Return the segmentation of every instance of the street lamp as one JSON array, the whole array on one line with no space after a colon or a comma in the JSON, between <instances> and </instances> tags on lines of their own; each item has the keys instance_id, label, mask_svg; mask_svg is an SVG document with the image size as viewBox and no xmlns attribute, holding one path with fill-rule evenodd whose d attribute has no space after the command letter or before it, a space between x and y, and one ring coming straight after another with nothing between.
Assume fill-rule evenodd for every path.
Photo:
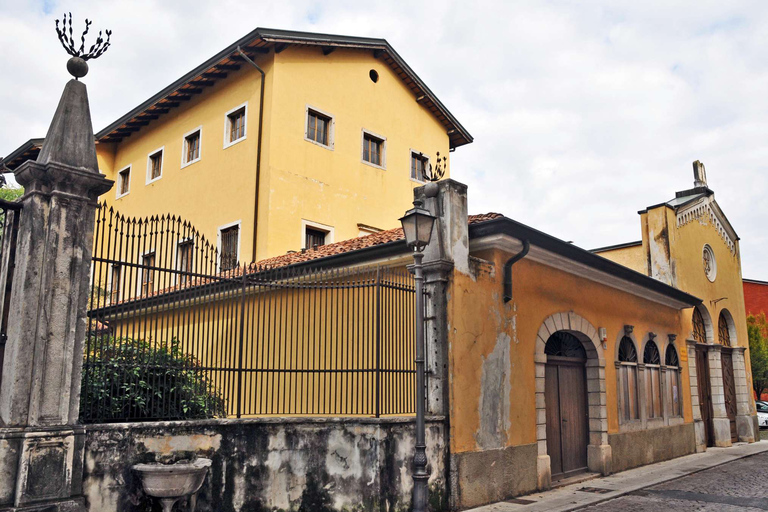
<instances>
[{"instance_id":1,"label":"street lamp","mask_svg":"<svg viewBox=\"0 0 768 512\"><path fill-rule=\"evenodd\" d=\"M426 512L427 500L427 485L429 476L426 469L427 463L425 437L425 349L423 322L424 318L422 260L424 256L422 252L429 242L436 218L428 210L424 209L421 201L415 200L413 208L407 211L403 217L399 219L402 225L408 247L414 251L414 261L413 270L415 282L415 287L416 369L416 439L413 463L413 478L414 482L413 499L413 512Z\"/></svg>"}]
</instances>

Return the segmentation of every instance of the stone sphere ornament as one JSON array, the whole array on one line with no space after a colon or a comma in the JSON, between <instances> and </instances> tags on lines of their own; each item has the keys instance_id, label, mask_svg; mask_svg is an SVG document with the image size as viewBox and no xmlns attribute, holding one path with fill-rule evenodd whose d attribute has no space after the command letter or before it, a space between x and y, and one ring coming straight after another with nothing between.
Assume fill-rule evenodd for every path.
<instances>
[{"instance_id":1,"label":"stone sphere ornament","mask_svg":"<svg viewBox=\"0 0 768 512\"><path fill-rule=\"evenodd\" d=\"M88 71L87 60L99 58L110 47L110 42L111 30L106 30L106 40L102 36L102 31L99 31L96 42L85 52L85 37L88 33L92 22L86 18L85 23L86 25L80 39L81 44L78 49L73 36L72 19L71 12L68 15L64 13L61 29L59 26L60 21L56 19L56 32L61 43L64 48L72 57L67 63L67 68L70 74L77 79L85 76Z\"/></svg>"},{"instance_id":2,"label":"stone sphere ornament","mask_svg":"<svg viewBox=\"0 0 768 512\"><path fill-rule=\"evenodd\" d=\"M89 67L86 61L79 57L71 57L67 62L67 69L70 74L74 77L78 79L83 77L87 75Z\"/></svg>"}]
</instances>

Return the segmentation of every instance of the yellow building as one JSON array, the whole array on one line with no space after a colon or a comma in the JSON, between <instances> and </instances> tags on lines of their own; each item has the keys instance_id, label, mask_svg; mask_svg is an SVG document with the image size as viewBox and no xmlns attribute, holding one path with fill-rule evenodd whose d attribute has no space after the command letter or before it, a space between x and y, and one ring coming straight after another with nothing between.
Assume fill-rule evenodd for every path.
<instances>
[{"instance_id":1,"label":"yellow building","mask_svg":"<svg viewBox=\"0 0 768 512\"><path fill-rule=\"evenodd\" d=\"M423 181L422 169L445 159L457 147L472 142L472 137L389 44L384 40L258 28L212 57L96 134L100 171L117 184L103 199L125 215L139 217L169 213L186 219L219 248L225 268L235 261L248 262L395 227L399 216L411 204L413 187ZM11 170L28 158L35 158L42 141L34 138L7 157L4 162Z\"/></svg>"}]
</instances>

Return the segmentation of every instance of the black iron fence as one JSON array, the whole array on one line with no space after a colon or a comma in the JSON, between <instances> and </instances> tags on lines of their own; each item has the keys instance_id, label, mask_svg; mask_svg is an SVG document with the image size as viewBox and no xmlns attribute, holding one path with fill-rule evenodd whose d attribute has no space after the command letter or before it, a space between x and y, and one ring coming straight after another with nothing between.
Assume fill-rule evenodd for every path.
<instances>
[{"instance_id":1,"label":"black iron fence","mask_svg":"<svg viewBox=\"0 0 768 512\"><path fill-rule=\"evenodd\" d=\"M93 258L93 283L89 309L80 414L84 422L179 419L273 415L398 415L414 413L415 358L414 323L415 294L413 278L404 268L317 269L271 268L239 265L221 272L222 255L188 223L171 215L133 220L103 206L98 209Z\"/></svg>"},{"instance_id":2,"label":"black iron fence","mask_svg":"<svg viewBox=\"0 0 768 512\"><path fill-rule=\"evenodd\" d=\"M2 382L2 372L7 334L10 299L12 288L15 264L16 244L18 234L21 210L21 203L0 200L0 288L2 300L0 314L0 382Z\"/></svg>"}]
</instances>

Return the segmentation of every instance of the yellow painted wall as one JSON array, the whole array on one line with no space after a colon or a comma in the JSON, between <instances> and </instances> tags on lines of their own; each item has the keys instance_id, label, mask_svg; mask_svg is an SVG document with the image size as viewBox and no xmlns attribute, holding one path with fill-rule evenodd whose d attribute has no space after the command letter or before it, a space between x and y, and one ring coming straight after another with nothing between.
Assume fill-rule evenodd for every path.
<instances>
[{"instance_id":1,"label":"yellow painted wall","mask_svg":"<svg viewBox=\"0 0 768 512\"><path fill-rule=\"evenodd\" d=\"M647 275L648 271L647 266L647 261L641 244L636 246L628 247L596 252L600 256L632 269L640 273Z\"/></svg>"},{"instance_id":2,"label":"yellow painted wall","mask_svg":"<svg viewBox=\"0 0 768 512\"><path fill-rule=\"evenodd\" d=\"M279 54L261 55L256 61L265 70L264 129L259 199L258 260L301 249L303 242L302 219L333 227L333 242L358 236L358 223L385 229L398 226L398 219L411 204L413 187L419 184L410 179L410 148L434 158L437 151L447 157L450 143L444 127L415 98L388 66L366 51L341 48L324 57L320 48L289 47ZM230 72L228 77L116 144L97 145L99 166L109 179L116 179L119 170L132 165L130 193L116 200L116 187L101 198L126 215L140 217L166 213L183 216L215 244L220 226L241 221L240 258L244 263L252 260L260 75L245 62L239 71ZM335 116L335 143L332 151L305 140L306 105ZM247 101L247 139L224 149L225 113ZM386 138L386 169L380 169L361 162L363 127ZM202 125L201 160L181 168L183 135ZM162 179L146 185L148 155L163 146L164 154ZM376 84L368 76L372 68L380 74Z\"/></svg>"},{"instance_id":3,"label":"yellow painted wall","mask_svg":"<svg viewBox=\"0 0 768 512\"><path fill-rule=\"evenodd\" d=\"M534 354L538 331L545 319L553 314L572 311L585 318L596 328L607 328L607 343L605 372L608 424L609 433L619 432L615 365L617 346L626 324L634 325L634 334L639 341L649 332L656 332L660 353L664 354L668 333L677 334L676 348L682 364L682 406L685 422L692 422L690 390L685 344L679 311L553 268L525 259L513 266L514 299L505 305L501 297L504 261L510 256L494 249L476 255L492 262L496 271L472 277L455 272L448 311L450 326L450 409L452 428L451 453L479 451L495 447L481 446L481 403L483 366L495 350L509 350L510 391L506 395L509 405L509 415L505 418L504 441L498 448L536 443L535 375ZM499 393L505 393L503 388L494 390Z\"/></svg>"},{"instance_id":4,"label":"yellow painted wall","mask_svg":"<svg viewBox=\"0 0 768 512\"><path fill-rule=\"evenodd\" d=\"M398 218L410 207L413 199L412 189L420 184L410 179L410 149L420 151L434 160L436 152L448 156L449 144L445 129L415 98L386 64L373 58L370 52L340 49L324 57L318 47L289 47L275 57L275 70L272 131L269 141L266 180L262 185L258 259L293 250L300 250L303 244L302 219L334 227L334 242L358 236L358 222L385 230L399 226ZM335 125L334 148L330 150L304 139L307 106L334 116ZM362 162L362 132L363 128L386 138L385 170ZM379 72L378 82L374 83L368 75L371 68Z\"/></svg>"}]
</instances>

